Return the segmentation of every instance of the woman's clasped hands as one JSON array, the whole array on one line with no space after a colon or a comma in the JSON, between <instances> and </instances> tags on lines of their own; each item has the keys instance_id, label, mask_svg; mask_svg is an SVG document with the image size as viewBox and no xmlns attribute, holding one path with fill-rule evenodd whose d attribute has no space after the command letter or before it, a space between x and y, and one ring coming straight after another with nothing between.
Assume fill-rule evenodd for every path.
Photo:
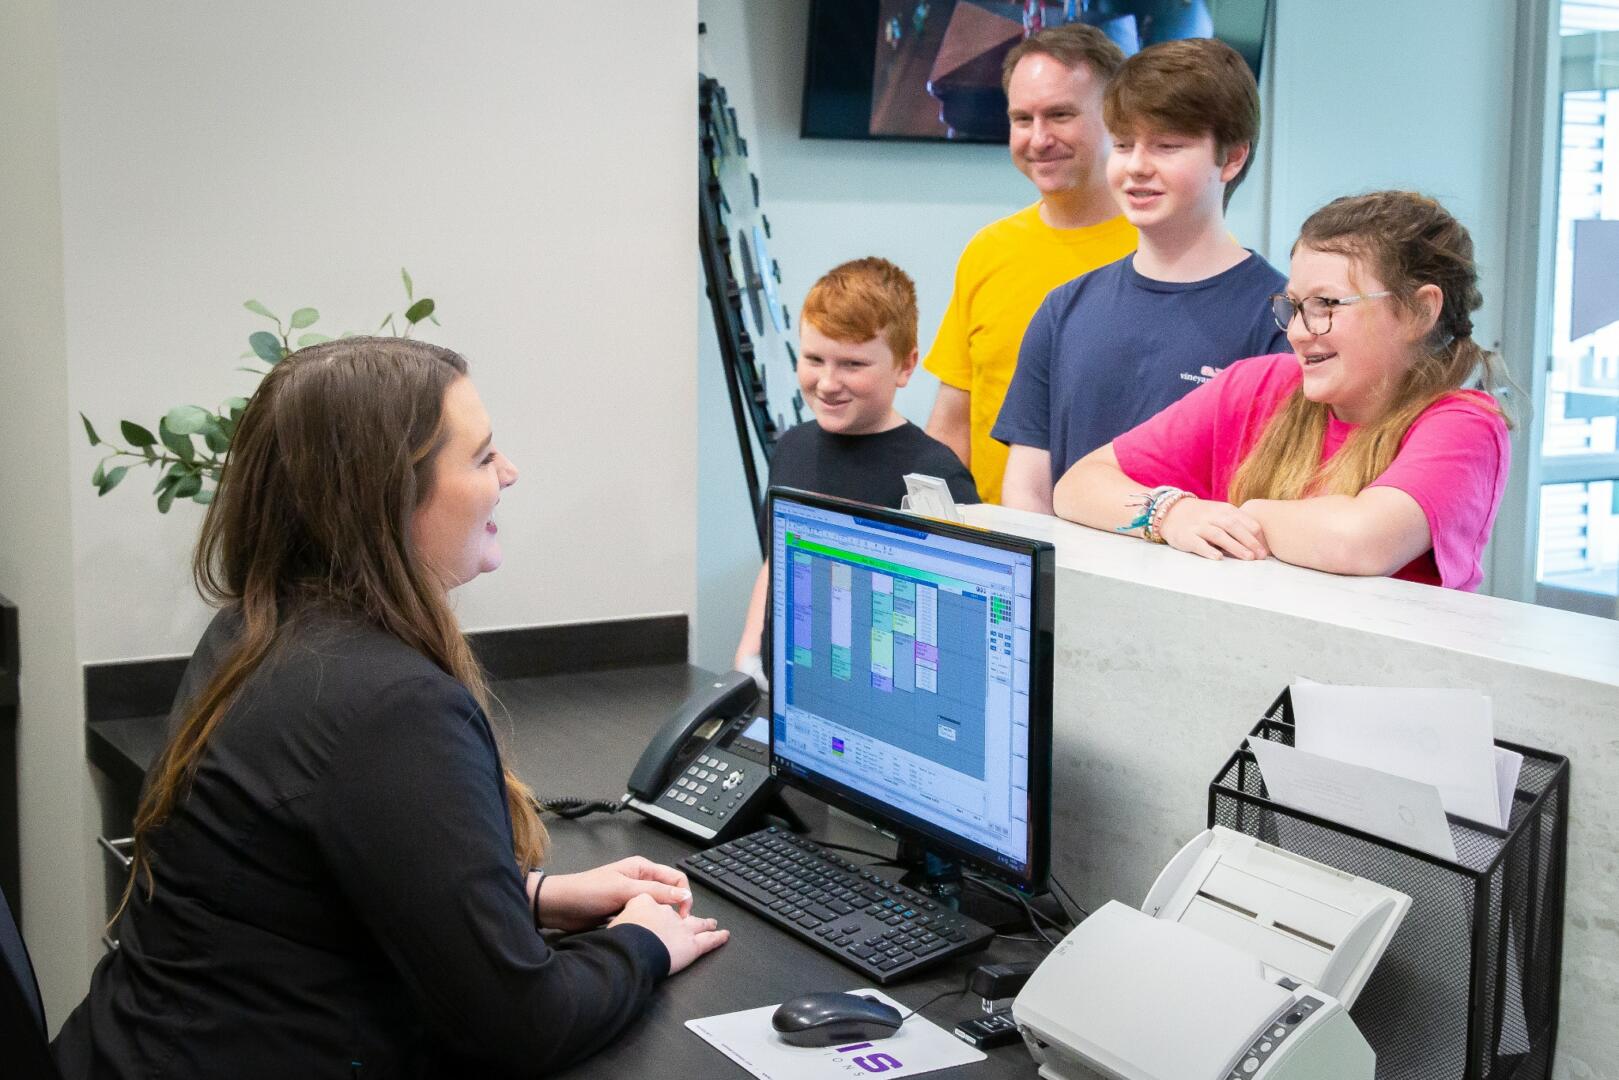
<instances>
[{"instance_id":1,"label":"woman's clasped hands","mask_svg":"<svg viewBox=\"0 0 1619 1080\"><path fill-rule=\"evenodd\" d=\"M547 875L541 880L538 907L543 927L574 932L602 925L638 924L656 935L670 952L670 974L680 971L702 955L727 942L730 932L718 929L716 920L691 915L692 894L685 874L678 869L634 855L581 873Z\"/></svg>"}]
</instances>

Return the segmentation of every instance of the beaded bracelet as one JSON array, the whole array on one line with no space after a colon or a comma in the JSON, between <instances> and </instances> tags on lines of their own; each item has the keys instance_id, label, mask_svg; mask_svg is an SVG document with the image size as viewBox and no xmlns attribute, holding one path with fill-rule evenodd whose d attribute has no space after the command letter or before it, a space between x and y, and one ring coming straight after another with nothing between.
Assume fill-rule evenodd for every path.
<instances>
[{"instance_id":1,"label":"beaded bracelet","mask_svg":"<svg viewBox=\"0 0 1619 1080\"><path fill-rule=\"evenodd\" d=\"M1184 498L1191 497L1191 493L1180 489L1173 489L1155 501L1150 521L1143 529L1143 536L1151 542L1163 544L1168 543L1162 532L1162 525L1170 509Z\"/></svg>"}]
</instances>

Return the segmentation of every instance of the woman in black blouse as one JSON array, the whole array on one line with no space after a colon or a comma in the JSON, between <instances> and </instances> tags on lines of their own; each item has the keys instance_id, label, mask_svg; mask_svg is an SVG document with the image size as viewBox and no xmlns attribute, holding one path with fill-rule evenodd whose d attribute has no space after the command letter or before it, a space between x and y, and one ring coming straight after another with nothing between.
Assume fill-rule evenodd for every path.
<instances>
[{"instance_id":1,"label":"woman in black blouse","mask_svg":"<svg viewBox=\"0 0 1619 1080\"><path fill-rule=\"evenodd\" d=\"M337 1077L529 1074L560 1067L601 1047L641 1010L657 981L726 941L726 932L692 913L684 874L637 857L577 875L540 875L546 838L527 789L503 764L485 713L487 686L447 603L448 590L500 565L494 506L518 473L493 446L488 417L457 353L403 339L348 338L302 350L271 369L244 413L193 562L200 591L220 608L187 669L168 744L150 776L136 820L135 864L118 927L122 946L99 963L88 997L67 1020L53 1048L65 1077ZM538 928L574 931L548 942Z\"/></svg>"}]
</instances>

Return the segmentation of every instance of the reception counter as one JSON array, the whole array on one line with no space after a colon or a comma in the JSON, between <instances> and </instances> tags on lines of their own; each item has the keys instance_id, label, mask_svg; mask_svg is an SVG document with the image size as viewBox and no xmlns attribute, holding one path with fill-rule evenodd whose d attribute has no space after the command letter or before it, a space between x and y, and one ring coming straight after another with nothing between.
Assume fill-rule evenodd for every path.
<instances>
[{"instance_id":1,"label":"reception counter","mask_svg":"<svg viewBox=\"0 0 1619 1080\"><path fill-rule=\"evenodd\" d=\"M1343 684L1477 687L1493 698L1497 736L1564 755L1571 760L1570 823L1560 1027L1554 1076L1619 1078L1619 794L1619 622L1390 580L1334 577L1275 562L1213 561L1035 515L986 506L966 508L971 523L1053 541L1057 551L1053 870L1091 910L1110 898L1138 905L1165 861L1205 825L1209 781L1281 689L1299 676ZM544 790L592 796L614 794L642 744L701 673L687 667L684 617L487 633L473 638L513 719L513 750L526 775ZM772 1000L804 988L845 988L845 968L768 951L798 947L709 896L742 939L672 987L646 1025L582 1075L621 1075L657 1060L669 1075L703 1075L723 1061L680 1026L685 1019ZM86 672L90 757L120 795L109 804L107 828L124 830L141 778L162 742L162 720L183 660L105 666ZM575 858L639 851L675 859L674 843L625 816L566 824ZM901 996L915 1005L962 977L954 968ZM1019 1075L1030 1063L1008 1050L995 1053L989 1074ZM944 1001L929 1012L943 1023L959 1018L956 1001Z\"/></svg>"},{"instance_id":2,"label":"reception counter","mask_svg":"<svg viewBox=\"0 0 1619 1080\"><path fill-rule=\"evenodd\" d=\"M1041 516L993 506L964 507L969 523L1052 541L1057 551L1054 800L1054 870L1089 909L1113 897L1138 905L1165 861L1205 825L1208 782L1283 687L1299 676L1345 684L1478 688L1492 697L1497 736L1571 758L1570 834L1560 1031L1555 1076L1619 1078L1619 839L1619 622L1388 579L1344 578L1269 561L1215 561Z\"/></svg>"}]
</instances>

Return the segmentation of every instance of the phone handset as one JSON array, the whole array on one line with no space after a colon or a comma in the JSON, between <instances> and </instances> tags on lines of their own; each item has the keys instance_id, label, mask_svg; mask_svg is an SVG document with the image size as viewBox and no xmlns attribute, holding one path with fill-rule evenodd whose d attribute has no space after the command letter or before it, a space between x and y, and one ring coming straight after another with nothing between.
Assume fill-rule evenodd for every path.
<instances>
[{"instance_id":1,"label":"phone handset","mask_svg":"<svg viewBox=\"0 0 1619 1080\"><path fill-rule=\"evenodd\" d=\"M704 723L714 719L735 717L752 708L759 696L759 688L751 676L734 670L689 698L663 726L645 749L630 776L627 787L630 793L644 800L655 800L674 774L679 763L676 758L679 749Z\"/></svg>"}]
</instances>

